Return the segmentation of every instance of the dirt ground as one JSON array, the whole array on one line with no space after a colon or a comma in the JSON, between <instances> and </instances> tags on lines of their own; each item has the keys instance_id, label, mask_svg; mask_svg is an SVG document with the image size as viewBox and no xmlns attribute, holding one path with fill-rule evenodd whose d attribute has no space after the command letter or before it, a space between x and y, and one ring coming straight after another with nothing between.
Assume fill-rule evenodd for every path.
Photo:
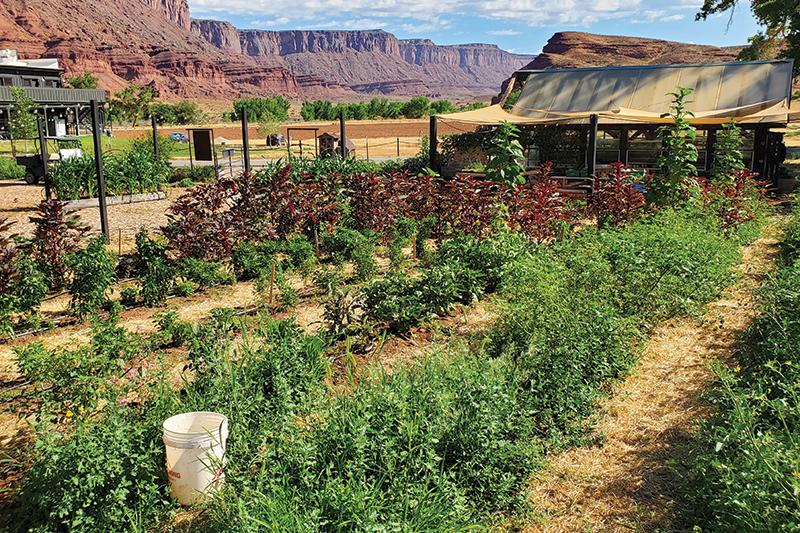
<instances>
[{"instance_id":1,"label":"dirt ground","mask_svg":"<svg viewBox=\"0 0 800 533\"><path fill-rule=\"evenodd\" d=\"M419 153L422 137L430 133L430 123L428 118L417 120L404 119L380 121L346 121L346 136L356 145L356 158L386 158L409 157ZM299 122L281 125L281 132L287 140L291 139L296 153L298 149L298 142L302 141L304 153L308 153L314 149L314 138L324 133L340 134L340 122ZM236 124L225 123L206 125L201 127L213 129L215 141L224 138L229 146L242 146L242 127ZM446 135L474 131L474 126L439 121L436 135ZM146 126L135 128L114 128L114 136L121 138L135 138L150 130ZM250 147L264 147L265 137L258 134L256 127L252 126L247 129ZM165 135L176 132L186 133L188 127L159 127L159 132ZM283 153L276 153L275 157L281 157Z\"/></svg>"}]
</instances>

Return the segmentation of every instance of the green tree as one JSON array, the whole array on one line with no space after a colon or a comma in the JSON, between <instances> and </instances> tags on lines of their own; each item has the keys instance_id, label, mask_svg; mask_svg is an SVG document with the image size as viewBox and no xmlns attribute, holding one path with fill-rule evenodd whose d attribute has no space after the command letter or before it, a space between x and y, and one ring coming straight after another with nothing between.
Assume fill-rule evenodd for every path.
<instances>
[{"instance_id":1,"label":"green tree","mask_svg":"<svg viewBox=\"0 0 800 533\"><path fill-rule=\"evenodd\" d=\"M10 114L9 128L12 138L17 139L27 139L36 137L38 131L37 120L34 111L36 107L36 102L31 98L26 95L24 89L20 87L10 87L13 101Z\"/></svg>"},{"instance_id":2,"label":"green tree","mask_svg":"<svg viewBox=\"0 0 800 533\"><path fill-rule=\"evenodd\" d=\"M266 120L278 122L285 121L288 117L288 113L290 106L290 102L281 96L274 96L265 99L261 98L257 98L238 100L233 103L234 113L232 116L233 120L241 120L242 114L242 109L247 109L248 120L253 121Z\"/></svg>"},{"instance_id":3,"label":"green tree","mask_svg":"<svg viewBox=\"0 0 800 533\"><path fill-rule=\"evenodd\" d=\"M139 116L147 116L149 109L157 95L152 87L140 87L135 84L131 84L122 91L115 94L111 101L112 110L126 119L131 121L133 126L136 127Z\"/></svg>"},{"instance_id":4,"label":"green tree","mask_svg":"<svg viewBox=\"0 0 800 533\"><path fill-rule=\"evenodd\" d=\"M414 97L402 107L402 113L405 117L413 119L420 118L429 113L430 101L426 96L417 96Z\"/></svg>"},{"instance_id":5,"label":"green tree","mask_svg":"<svg viewBox=\"0 0 800 533\"><path fill-rule=\"evenodd\" d=\"M456 112L457 110L449 100L438 100L430 103L430 109L433 114L444 114Z\"/></svg>"},{"instance_id":6,"label":"green tree","mask_svg":"<svg viewBox=\"0 0 800 533\"><path fill-rule=\"evenodd\" d=\"M779 52L778 57L794 59L794 76L800 75L800 0L751 0L750 5L753 13L759 24L765 27L765 32L758 34L750 39L750 46L740 53L740 59L760 58L763 53L771 49L778 50L777 44L783 42L786 46ZM705 0L701 10L696 15L695 20L704 20L710 15L731 11L731 18L739 0Z\"/></svg>"},{"instance_id":7,"label":"green tree","mask_svg":"<svg viewBox=\"0 0 800 533\"><path fill-rule=\"evenodd\" d=\"M79 89L98 89L99 78L94 76L91 71L86 70L82 75L71 77L66 81L72 88Z\"/></svg>"}]
</instances>

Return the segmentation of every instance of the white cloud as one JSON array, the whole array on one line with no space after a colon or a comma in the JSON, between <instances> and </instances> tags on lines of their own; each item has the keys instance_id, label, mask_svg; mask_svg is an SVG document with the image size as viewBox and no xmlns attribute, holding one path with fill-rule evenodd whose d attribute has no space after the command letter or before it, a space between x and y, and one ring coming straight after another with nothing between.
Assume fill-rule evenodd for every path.
<instances>
[{"instance_id":1,"label":"white cloud","mask_svg":"<svg viewBox=\"0 0 800 533\"><path fill-rule=\"evenodd\" d=\"M287 17L281 17L271 20L254 20L249 22L249 26L254 28L263 27L269 27L281 25L285 25L292 20Z\"/></svg>"},{"instance_id":2,"label":"white cloud","mask_svg":"<svg viewBox=\"0 0 800 533\"><path fill-rule=\"evenodd\" d=\"M501 30L489 31L488 33L492 35L505 36L509 36L520 35L521 33L520 31L510 30L512 29L509 29L505 30Z\"/></svg>"},{"instance_id":3,"label":"white cloud","mask_svg":"<svg viewBox=\"0 0 800 533\"><path fill-rule=\"evenodd\" d=\"M663 10L658 11L645 11L631 18L630 22L634 24L645 23L654 23L659 22L659 23L676 21L686 18L686 13L680 13L668 14L668 12Z\"/></svg>"},{"instance_id":4,"label":"white cloud","mask_svg":"<svg viewBox=\"0 0 800 533\"><path fill-rule=\"evenodd\" d=\"M227 15L250 17L263 22L265 27L287 23L282 20L331 21L341 27L361 28L368 26L367 21L385 21L374 26L390 27L412 32L439 31L454 27L453 17L467 18L472 17L520 23L535 27L585 27L603 21L622 23L668 22L691 18L702 5L702 0L674 0L666 6L664 0L598 0L591 2L576 0L420 0L296 0L291 3L292 14L287 16L285 8L269 0L188 0L193 15L211 15L224 20ZM489 32L494 35L515 35L508 30L496 30L504 33ZM459 20L459 27L469 27L475 25Z\"/></svg>"}]
</instances>

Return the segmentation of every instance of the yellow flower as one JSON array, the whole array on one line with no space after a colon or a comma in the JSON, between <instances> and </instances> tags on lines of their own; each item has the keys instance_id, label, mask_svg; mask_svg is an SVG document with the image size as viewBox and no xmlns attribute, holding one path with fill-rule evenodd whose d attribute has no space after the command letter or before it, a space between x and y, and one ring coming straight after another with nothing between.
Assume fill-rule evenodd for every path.
<instances>
[{"instance_id":1,"label":"yellow flower","mask_svg":"<svg viewBox=\"0 0 800 533\"><path fill-rule=\"evenodd\" d=\"M742 367L738 366L734 369L735 374L736 373L740 372L741 368Z\"/></svg>"},{"instance_id":2,"label":"yellow flower","mask_svg":"<svg viewBox=\"0 0 800 533\"><path fill-rule=\"evenodd\" d=\"M68 417L72 417L73 415L73 414L71 410L67 410L65 414L67 418Z\"/></svg>"}]
</instances>

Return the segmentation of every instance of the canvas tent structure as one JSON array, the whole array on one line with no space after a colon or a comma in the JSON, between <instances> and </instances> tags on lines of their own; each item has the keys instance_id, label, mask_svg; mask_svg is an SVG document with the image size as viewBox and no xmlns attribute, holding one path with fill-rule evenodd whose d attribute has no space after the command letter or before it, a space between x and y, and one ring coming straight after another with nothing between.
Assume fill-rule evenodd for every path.
<instances>
[{"instance_id":1,"label":"canvas tent structure","mask_svg":"<svg viewBox=\"0 0 800 533\"><path fill-rule=\"evenodd\" d=\"M782 135L769 129L786 127L790 106L792 75L792 60L675 65L658 65L552 70L523 70L515 73L500 104L468 112L434 116L431 121L432 156L435 152L435 133L437 119L475 125L496 125L506 121L522 126L558 125L567 130L586 132L585 165L591 175L599 166L620 161L634 168L653 168L658 158L657 128L673 120L667 116L674 98L669 95L681 87L693 89L686 109L695 115L686 118L698 129L698 171L711 169L714 153L715 132L733 119L745 132L744 161L764 179L775 179L782 157ZM508 111L502 104L515 87L521 87L519 98Z\"/></svg>"}]
</instances>

